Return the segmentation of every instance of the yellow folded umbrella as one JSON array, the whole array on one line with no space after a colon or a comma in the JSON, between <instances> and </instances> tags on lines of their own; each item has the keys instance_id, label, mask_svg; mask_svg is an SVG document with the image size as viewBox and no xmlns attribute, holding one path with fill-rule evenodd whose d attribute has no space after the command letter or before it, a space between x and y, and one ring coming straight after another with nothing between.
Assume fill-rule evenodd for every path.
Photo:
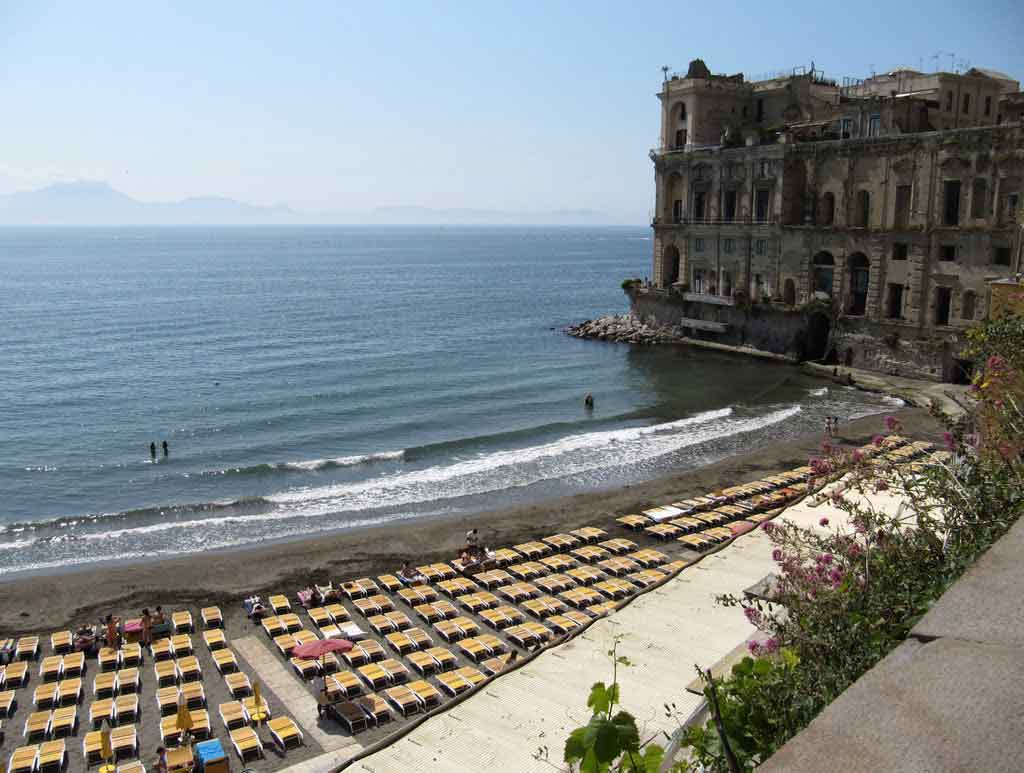
<instances>
[{"instance_id":1,"label":"yellow folded umbrella","mask_svg":"<svg viewBox=\"0 0 1024 773\"><path fill-rule=\"evenodd\" d=\"M191 714L187 707L186 703L183 699L179 699L177 711L176 725L179 730L186 732L192 729L193 725Z\"/></svg>"},{"instance_id":2,"label":"yellow folded umbrella","mask_svg":"<svg viewBox=\"0 0 1024 773\"><path fill-rule=\"evenodd\" d=\"M101 730L100 745L100 752L104 763L100 769L101 773L113 773L116 767L112 763L113 753L109 726L104 722Z\"/></svg>"}]
</instances>

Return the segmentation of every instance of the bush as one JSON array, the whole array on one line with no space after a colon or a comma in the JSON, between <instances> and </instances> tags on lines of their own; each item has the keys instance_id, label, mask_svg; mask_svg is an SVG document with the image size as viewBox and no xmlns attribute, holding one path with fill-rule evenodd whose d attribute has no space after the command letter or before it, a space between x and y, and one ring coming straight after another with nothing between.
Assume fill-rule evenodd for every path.
<instances>
[{"instance_id":1,"label":"bush","mask_svg":"<svg viewBox=\"0 0 1024 773\"><path fill-rule=\"evenodd\" d=\"M764 524L774 545L773 558L779 567L772 604L728 596L719 600L725 605L738 606L766 637L751 644L751 656L725 680L706 680L705 695L720 695L716 721L688 730L685 741L696 764L709 771L730 771L729 752L746 771L765 760L853 682L905 639L912 627L946 589L1019 518L1024 508L1024 385L1019 323L1000 320L971 333L981 370L974 387L978 407L970 415L948 425L944 437L949 455L944 461L914 470L885 463L871 464L861 450L843 451L825 446L821 457L810 460L815 476L826 477L851 469L844 494L833 494L833 504L846 513L852 528L831 528L827 518L819 524L828 531L800 528L784 521ZM858 493L898 490L905 505L896 516L870 506ZM889 416L887 431L900 432L899 423ZM879 434L874 445L882 446L885 439Z\"/></svg>"},{"instance_id":2,"label":"bush","mask_svg":"<svg viewBox=\"0 0 1024 773\"><path fill-rule=\"evenodd\" d=\"M635 278L627 278L622 281L621 286L623 290L627 292L635 286L642 284L642 279L633 277Z\"/></svg>"}]
</instances>

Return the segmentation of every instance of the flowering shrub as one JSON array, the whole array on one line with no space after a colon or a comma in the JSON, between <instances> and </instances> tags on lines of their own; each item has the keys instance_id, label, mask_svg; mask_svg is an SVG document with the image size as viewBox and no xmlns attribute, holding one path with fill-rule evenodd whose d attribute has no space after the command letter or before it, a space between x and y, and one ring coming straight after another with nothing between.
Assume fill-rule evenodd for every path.
<instances>
[{"instance_id":1,"label":"flowering shrub","mask_svg":"<svg viewBox=\"0 0 1024 773\"><path fill-rule=\"evenodd\" d=\"M764 634L750 645L756 679L744 667L725 680L706 681L705 695L717 691L720 717L702 727L689 727L685 741L695 769L717 771L736 769L729 756L747 771L761 763L861 675L905 639L912 627L954 580L1012 525L1024 509L1024 359L1020 344L1024 337L1010 335L1007 322L988 323L972 335L979 358L975 409L958 421L947 421L945 461L925 467L892 464L828 446L809 464L815 476L834 478L836 471L847 471L842 494L832 494L832 504L846 513L849 527L832 526L828 518L820 518L817 529L800 528L783 520L766 524L778 570L771 603L723 596L720 603L742 607L748 620ZM884 491L898 494L903 505L893 514L872 505L865 495ZM888 432L902 431L897 418L886 418ZM872 444L883 448L885 439L877 435Z\"/></svg>"}]
</instances>

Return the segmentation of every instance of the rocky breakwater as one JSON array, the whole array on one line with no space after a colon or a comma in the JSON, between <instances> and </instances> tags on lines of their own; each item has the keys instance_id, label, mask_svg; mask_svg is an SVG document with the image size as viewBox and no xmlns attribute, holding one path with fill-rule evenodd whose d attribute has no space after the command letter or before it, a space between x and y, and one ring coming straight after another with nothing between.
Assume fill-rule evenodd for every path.
<instances>
[{"instance_id":1,"label":"rocky breakwater","mask_svg":"<svg viewBox=\"0 0 1024 773\"><path fill-rule=\"evenodd\" d=\"M647 322L634 314L607 315L566 328L568 334L575 337L636 344L681 343L684 339L683 331L677 327L661 326Z\"/></svg>"}]
</instances>

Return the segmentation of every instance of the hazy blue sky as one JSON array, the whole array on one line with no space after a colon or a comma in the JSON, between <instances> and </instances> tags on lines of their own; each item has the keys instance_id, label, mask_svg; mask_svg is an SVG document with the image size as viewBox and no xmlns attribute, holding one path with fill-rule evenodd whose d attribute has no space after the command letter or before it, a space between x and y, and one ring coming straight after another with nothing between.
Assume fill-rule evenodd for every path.
<instances>
[{"instance_id":1,"label":"hazy blue sky","mask_svg":"<svg viewBox=\"0 0 1024 773\"><path fill-rule=\"evenodd\" d=\"M456 3L316 2L99 3L0 0L0 193L78 178L103 180L136 197L155 200L213 193L263 204L285 203L302 210L351 210L383 205L533 209L592 207L641 222L651 207L653 174L646 150L656 142L659 118L656 98L662 63L684 70L689 59L701 56L715 72L764 73L814 61L831 76L861 76L901 64L930 67L936 51L955 52L958 58L1024 78L1024 3L1016 0L813 3L563 2Z\"/></svg>"}]
</instances>

